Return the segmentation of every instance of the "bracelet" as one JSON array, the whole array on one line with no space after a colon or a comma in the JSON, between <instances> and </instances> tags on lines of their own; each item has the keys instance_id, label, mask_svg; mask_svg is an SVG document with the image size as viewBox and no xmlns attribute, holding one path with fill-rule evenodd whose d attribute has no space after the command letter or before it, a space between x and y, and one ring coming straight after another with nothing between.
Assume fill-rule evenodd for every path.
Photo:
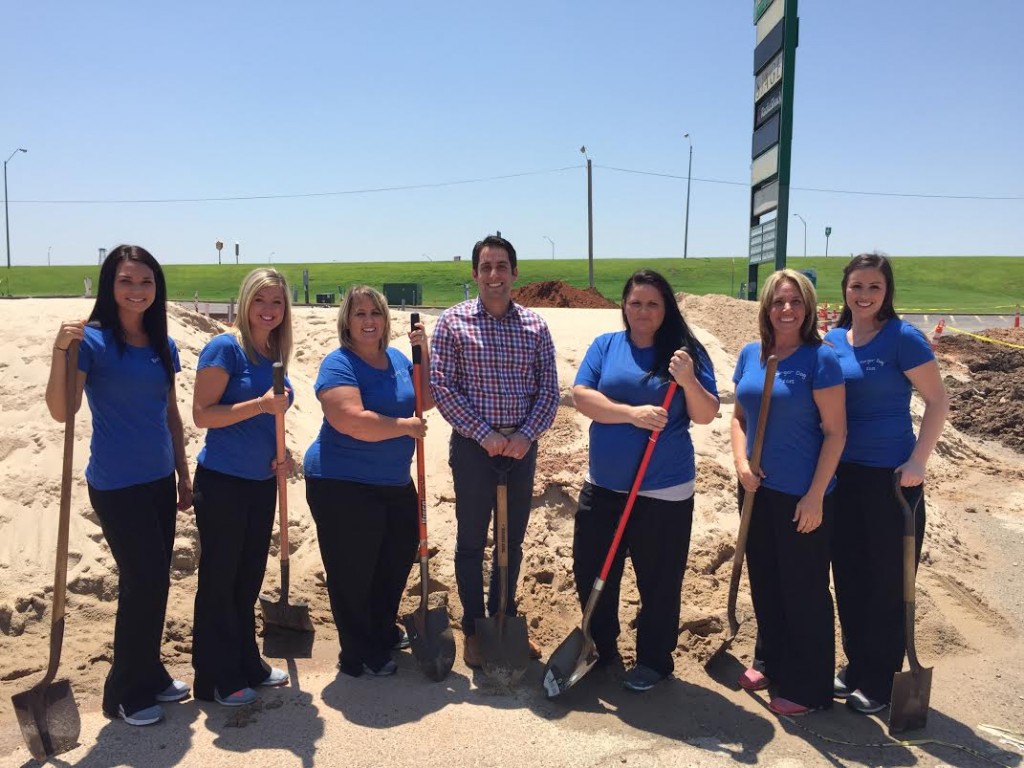
<instances>
[{"instance_id":1,"label":"bracelet","mask_svg":"<svg viewBox=\"0 0 1024 768\"><path fill-rule=\"evenodd\" d=\"M256 403L261 414L265 414L266 412L263 407L261 401L262 396L258 396L256 399Z\"/></svg>"}]
</instances>

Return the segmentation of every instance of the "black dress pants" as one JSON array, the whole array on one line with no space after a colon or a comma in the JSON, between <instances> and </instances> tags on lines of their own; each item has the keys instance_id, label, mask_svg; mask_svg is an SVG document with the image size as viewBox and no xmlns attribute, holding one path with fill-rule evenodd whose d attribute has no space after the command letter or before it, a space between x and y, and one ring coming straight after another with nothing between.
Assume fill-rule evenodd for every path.
<instances>
[{"instance_id":1,"label":"black dress pants","mask_svg":"<svg viewBox=\"0 0 1024 768\"><path fill-rule=\"evenodd\" d=\"M115 622L112 664L104 685L102 708L109 717L117 717L119 705L129 715L155 704L157 696L173 682L162 663L160 654L170 580L169 571L175 528L177 495L174 473L165 478L116 490L99 490L90 485L88 489L91 503L99 519L107 543L118 568L118 603Z\"/></svg>"},{"instance_id":2,"label":"black dress pants","mask_svg":"<svg viewBox=\"0 0 1024 768\"><path fill-rule=\"evenodd\" d=\"M242 688L258 686L269 675L269 668L262 659L255 637L255 605L265 573L276 504L276 479L254 480L228 475L198 466L194 482L194 505L200 538L201 550L193 629L193 666L195 670L195 697L206 700L214 699L214 687L224 697Z\"/></svg>"},{"instance_id":3,"label":"black dress pants","mask_svg":"<svg viewBox=\"0 0 1024 768\"><path fill-rule=\"evenodd\" d=\"M402 486L371 485L338 480L306 477L307 500L316 525L320 549L325 568L329 598L341 646L339 659L341 671L354 676L362 674L364 664L375 670L388 661L397 637L396 621L400 602L418 546L418 507L416 490L412 482Z\"/></svg>"},{"instance_id":4,"label":"black dress pants","mask_svg":"<svg viewBox=\"0 0 1024 768\"><path fill-rule=\"evenodd\" d=\"M617 656L617 639L620 633L619 614L620 585L627 550L633 564L641 602L637 626L637 662L665 676L674 670L673 654L678 642L681 588L687 562L694 504L693 496L683 501L666 501L638 496L591 621L590 629L601 658L609 661ZM599 576L627 500L628 494L608 490L585 482L581 491L574 526L573 553L574 575L581 607L585 608L595 580Z\"/></svg>"},{"instance_id":5,"label":"black dress pants","mask_svg":"<svg viewBox=\"0 0 1024 768\"><path fill-rule=\"evenodd\" d=\"M840 463L838 471L839 484L836 491L838 505L833 534L833 573L844 651L849 662L845 682L851 690L860 688L869 698L889 703L894 675L901 670L906 646L902 581L903 565L903 516L895 495L892 468L871 467L850 463ZM902 490L911 507L920 499L915 518L915 567L920 558L926 519L923 485Z\"/></svg>"}]
</instances>

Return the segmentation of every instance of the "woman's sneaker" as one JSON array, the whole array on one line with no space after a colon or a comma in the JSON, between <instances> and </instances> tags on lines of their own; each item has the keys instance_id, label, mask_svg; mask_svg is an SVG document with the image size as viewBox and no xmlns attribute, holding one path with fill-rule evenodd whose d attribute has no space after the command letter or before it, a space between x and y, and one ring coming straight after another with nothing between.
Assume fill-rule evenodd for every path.
<instances>
[{"instance_id":1,"label":"woman's sneaker","mask_svg":"<svg viewBox=\"0 0 1024 768\"><path fill-rule=\"evenodd\" d=\"M622 682L624 688L637 692L643 692L648 691L664 678L660 673L642 664L638 664L628 672Z\"/></svg>"},{"instance_id":2,"label":"woman's sneaker","mask_svg":"<svg viewBox=\"0 0 1024 768\"><path fill-rule=\"evenodd\" d=\"M771 698L769 705L769 710L777 714L785 716L801 716L807 714L812 711L812 708L787 699L779 696Z\"/></svg>"},{"instance_id":3,"label":"woman's sneaker","mask_svg":"<svg viewBox=\"0 0 1024 768\"><path fill-rule=\"evenodd\" d=\"M285 685L289 682L289 675L286 671L272 667L268 675L260 684L260 686L267 687L277 687Z\"/></svg>"},{"instance_id":4,"label":"woman's sneaker","mask_svg":"<svg viewBox=\"0 0 1024 768\"><path fill-rule=\"evenodd\" d=\"M217 703L223 706L232 707L238 707L254 703L258 698L256 692L251 688L247 687L234 692L227 696L223 696L215 689L214 694L214 698Z\"/></svg>"},{"instance_id":5,"label":"woman's sneaker","mask_svg":"<svg viewBox=\"0 0 1024 768\"><path fill-rule=\"evenodd\" d=\"M188 696L190 692L189 686L181 680L172 680L171 684L163 691L157 694L155 698L159 702L176 702L181 700Z\"/></svg>"},{"instance_id":6,"label":"woman's sneaker","mask_svg":"<svg viewBox=\"0 0 1024 768\"><path fill-rule=\"evenodd\" d=\"M846 703L849 708L854 711L861 714L873 714L878 712L888 706L888 704L870 698L859 689L850 692L846 698Z\"/></svg>"},{"instance_id":7,"label":"woman's sneaker","mask_svg":"<svg viewBox=\"0 0 1024 768\"><path fill-rule=\"evenodd\" d=\"M759 670L751 666L741 674L738 679L738 685L745 690L750 691L758 691L763 690L769 687L770 683L769 679Z\"/></svg>"},{"instance_id":8,"label":"woman's sneaker","mask_svg":"<svg viewBox=\"0 0 1024 768\"><path fill-rule=\"evenodd\" d=\"M849 696L850 691L846 683L847 667L843 667L834 677L834 684L833 697L839 699L845 699Z\"/></svg>"},{"instance_id":9,"label":"woman's sneaker","mask_svg":"<svg viewBox=\"0 0 1024 768\"><path fill-rule=\"evenodd\" d=\"M393 660L389 660L376 668L372 667L364 663L363 668L364 672L374 676L382 677L394 675L398 669L397 665Z\"/></svg>"},{"instance_id":10,"label":"woman's sneaker","mask_svg":"<svg viewBox=\"0 0 1024 768\"><path fill-rule=\"evenodd\" d=\"M163 710L158 704L138 710L128 715L125 711L123 705L118 706L118 716L129 725L134 726L146 726L154 724L163 719Z\"/></svg>"}]
</instances>

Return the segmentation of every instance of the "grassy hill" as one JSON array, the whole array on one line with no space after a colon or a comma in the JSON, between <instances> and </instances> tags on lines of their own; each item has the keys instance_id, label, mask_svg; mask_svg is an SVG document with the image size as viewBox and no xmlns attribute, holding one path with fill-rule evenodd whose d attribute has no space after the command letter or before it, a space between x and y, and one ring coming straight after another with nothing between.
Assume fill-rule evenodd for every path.
<instances>
[{"instance_id":1,"label":"grassy hill","mask_svg":"<svg viewBox=\"0 0 1024 768\"><path fill-rule=\"evenodd\" d=\"M896 302L899 310L983 313L1005 313L1024 300L1024 257L897 257L893 259L897 285ZM302 269L309 269L311 301L319 293L337 293L352 283L366 283L379 288L385 283L422 283L424 305L447 306L463 299L463 284L468 281L471 296L475 293L468 262L387 262L284 264L276 266L298 290L302 301ZM595 286L606 296L618 301L624 281L635 270L645 266L662 272L677 291L690 293L735 295L748 272L745 258L691 259L601 259L594 262ZM82 295L84 277L98 278L98 266L15 267L0 271L0 289L5 294L40 297ZM243 276L256 265L168 265L165 269L171 299L192 300L198 292L200 300L219 301L235 296ZM588 285L588 261L580 260L520 260L518 284L561 279L580 288ZM789 258L790 268L816 270L819 299L834 304L840 303L840 280L846 258ZM762 266L761 279L771 271Z\"/></svg>"}]
</instances>

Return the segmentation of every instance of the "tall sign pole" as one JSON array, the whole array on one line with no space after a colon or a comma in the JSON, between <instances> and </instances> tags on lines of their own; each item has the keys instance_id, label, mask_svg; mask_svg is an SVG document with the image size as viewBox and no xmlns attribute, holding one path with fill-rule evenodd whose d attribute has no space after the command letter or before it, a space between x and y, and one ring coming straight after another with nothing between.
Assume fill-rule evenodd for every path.
<instances>
[{"instance_id":1,"label":"tall sign pole","mask_svg":"<svg viewBox=\"0 0 1024 768\"><path fill-rule=\"evenodd\" d=\"M754 0L753 18L756 29L756 43L753 69L755 80L754 95L750 206L750 226L747 293L749 299L756 298L758 286L758 266L767 262L776 270L785 268L789 213L789 198L795 70L795 54L798 43L799 23L796 0Z\"/></svg>"}]
</instances>

